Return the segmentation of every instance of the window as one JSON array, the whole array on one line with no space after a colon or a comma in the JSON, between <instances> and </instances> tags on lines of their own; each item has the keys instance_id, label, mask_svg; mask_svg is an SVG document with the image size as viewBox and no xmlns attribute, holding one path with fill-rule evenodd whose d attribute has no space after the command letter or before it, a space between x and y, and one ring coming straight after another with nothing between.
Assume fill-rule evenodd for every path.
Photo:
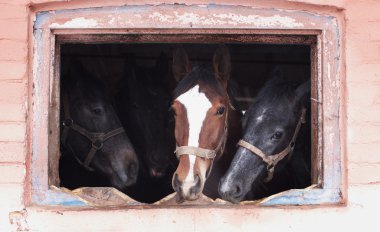
<instances>
[{"instance_id":1,"label":"window","mask_svg":"<svg viewBox=\"0 0 380 232\"><path fill-rule=\"evenodd\" d=\"M342 152L340 129L339 125L341 112L340 99L341 94L340 83L339 29L336 18L295 11L290 12L273 10L218 6L207 7L169 6L158 6L130 7L126 6L119 8L99 8L80 10L65 10L53 12L42 12L38 14L34 26L33 104L30 123L32 144L31 185L33 204L44 205L87 205L79 199L49 186L59 186L58 162L59 152L60 66L62 44L83 44L78 46L90 46L96 44L103 46L112 46L107 44L119 44L114 46L125 46L130 43L140 47L146 44L191 44L199 46L211 43L226 43L238 50L239 45L244 48L260 48L268 51L275 46L283 47L297 47L311 58L310 62L312 86L312 179L313 187L308 189L294 189L266 199L259 205L306 205L340 203L343 201ZM197 13L188 13L191 7Z\"/></svg>"}]
</instances>

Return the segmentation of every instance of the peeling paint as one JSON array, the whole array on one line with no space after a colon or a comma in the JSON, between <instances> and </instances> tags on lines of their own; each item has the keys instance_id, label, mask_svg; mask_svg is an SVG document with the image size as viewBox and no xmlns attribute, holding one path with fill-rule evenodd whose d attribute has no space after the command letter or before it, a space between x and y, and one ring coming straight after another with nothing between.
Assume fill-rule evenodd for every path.
<instances>
[{"instance_id":1,"label":"peeling paint","mask_svg":"<svg viewBox=\"0 0 380 232\"><path fill-rule=\"evenodd\" d=\"M65 24L53 23L51 24L50 28L71 28L69 27L77 28L81 28L96 27L98 24L96 20L94 19L87 19L83 17L79 17L81 18L75 18L71 20L64 23Z\"/></svg>"},{"instance_id":2,"label":"peeling paint","mask_svg":"<svg viewBox=\"0 0 380 232\"><path fill-rule=\"evenodd\" d=\"M212 25L222 25L226 24L235 26L241 24L250 25L261 28L268 27L280 27L299 28L304 26L304 24L300 22L297 22L294 18L286 16L275 15L266 17L258 15L244 15L231 13L219 14L208 15L204 16L199 14L186 12L182 14L174 10L174 15L163 14L159 12L155 12L149 15L149 18L157 20L161 22L166 22L170 23L177 22L183 24L189 24Z\"/></svg>"},{"instance_id":3,"label":"peeling paint","mask_svg":"<svg viewBox=\"0 0 380 232\"><path fill-rule=\"evenodd\" d=\"M173 16L165 15L162 14L158 12L154 12L153 14L149 15L149 18L154 19L160 20L162 22L173 22Z\"/></svg>"},{"instance_id":4,"label":"peeling paint","mask_svg":"<svg viewBox=\"0 0 380 232\"><path fill-rule=\"evenodd\" d=\"M116 21L114 17L112 18L107 22L110 24L116 23L114 22Z\"/></svg>"},{"instance_id":5,"label":"peeling paint","mask_svg":"<svg viewBox=\"0 0 380 232\"><path fill-rule=\"evenodd\" d=\"M27 209L24 209L20 211L14 211L9 213L9 218L10 224L15 224L13 225L17 226L17 231L29 231L29 226L27 222L27 218L28 214L26 210Z\"/></svg>"},{"instance_id":6,"label":"peeling paint","mask_svg":"<svg viewBox=\"0 0 380 232\"><path fill-rule=\"evenodd\" d=\"M215 14L213 15L214 17L226 20L227 18L229 24L237 25L238 24L250 24L254 25L258 27L271 27L275 26L288 27L302 27L305 25L302 23L298 22L293 18L285 16L276 15L268 17L261 16L257 15L249 15L247 16L230 13L228 14Z\"/></svg>"}]
</instances>

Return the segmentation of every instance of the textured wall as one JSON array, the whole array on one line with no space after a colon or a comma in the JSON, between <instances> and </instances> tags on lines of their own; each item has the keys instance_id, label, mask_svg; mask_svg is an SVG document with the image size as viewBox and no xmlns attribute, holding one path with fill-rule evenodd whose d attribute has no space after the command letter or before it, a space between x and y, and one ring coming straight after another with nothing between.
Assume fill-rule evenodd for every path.
<instances>
[{"instance_id":1,"label":"textured wall","mask_svg":"<svg viewBox=\"0 0 380 232\"><path fill-rule=\"evenodd\" d=\"M115 210L104 212L95 210L87 211L58 211L59 209L48 209L29 207L24 211L25 182L28 164L27 115L28 104L31 104L28 91L32 88L30 73L31 34L32 30L30 22L34 15L34 11L108 5L124 5L125 1L118 0L102 1L78 0L74 1L64 0L0 0L0 200L0 231L12 231L18 229L27 229L41 231L50 231L60 229L80 230L86 228L92 231L105 229L112 230L147 231L148 225L156 231L167 231L174 228L184 231L202 230L207 227L214 230L261 229L272 230L276 229L289 230L319 230L337 224L340 230L349 229L360 229L364 222L374 227L377 219L375 211L380 205L378 198L380 194L380 156L378 151L380 144L380 51L379 12L380 2L375 0L351 0L327 1L323 0L255 1L218 1L218 3L299 9L316 12L330 12L344 15L345 23L342 57L346 60L346 75L345 79L346 99L344 109L347 122L342 124L343 131L347 131L347 145L348 204L344 207L298 208L254 208L245 210L233 209L196 209L193 213L184 215L181 209ZM186 1L143 1L149 4L184 2ZM193 0L185 3L206 4L209 1ZM143 4L142 1L131 0L127 4Z\"/></svg>"}]
</instances>

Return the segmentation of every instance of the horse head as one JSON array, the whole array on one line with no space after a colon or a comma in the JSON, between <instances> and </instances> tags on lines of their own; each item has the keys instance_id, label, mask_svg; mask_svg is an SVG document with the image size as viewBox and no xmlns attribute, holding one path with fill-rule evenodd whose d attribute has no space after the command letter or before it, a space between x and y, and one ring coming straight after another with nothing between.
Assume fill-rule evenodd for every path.
<instances>
[{"instance_id":1,"label":"horse head","mask_svg":"<svg viewBox=\"0 0 380 232\"><path fill-rule=\"evenodd\" d=\"M62 79L62 105L63 116L61 134L62 147L69 153L87 170L99 172L108 179L110 185L122 190L136 182L139 167L136 154L127 135L122 127L118 117L100 82L86 72L81 63L76 60L71 60L68 71Z\"/></svg>"},{"instance_id":2,"label":"horse head","mask_svg":"<svg viewBox=\"0 0 380 232\"><path fill-rule=\"evenodd\" d=\"M179 160L179 164L173 177L172 184L175 191L177 192L178 200L194 200L198 198L202 192L206 181L211 171L214 162L223 152L227 136L228 115L230 110L230 103L227 91L227 85L230 75L231 66L229 53L226 47L220 47L213 55L212 65L197 65L191 66L190 61L186 53L182 48L175 50L173 57L173 73L178 83L174 91L174 100L172 104L172 108L175 114L175 124L176 154Z\"/></svg>"},{"instance_id":3,"label":"horse head","mask_svg":"<svg viewBox=\"0 0 380 232\"><path fill-rule=\"evenodd\" d=\"M219 194L226 200L233 202L238 202L244 199L247 194L261 183L270 181L275 173L281 170L289 162L302 123L305 122L305 109L310 91L310 81L300 84L281 81L280 73L275 73L274 76L259 92L254 103L250 105L243 119L243 138L238 142L239 147L227 172L221 180L219 187Z\"/></svg>"}]
</instances>

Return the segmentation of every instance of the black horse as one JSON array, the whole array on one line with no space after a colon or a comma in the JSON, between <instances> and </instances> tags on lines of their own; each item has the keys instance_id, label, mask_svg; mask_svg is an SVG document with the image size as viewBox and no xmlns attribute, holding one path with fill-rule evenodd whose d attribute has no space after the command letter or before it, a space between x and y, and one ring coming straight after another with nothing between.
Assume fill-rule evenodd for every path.
<instances>
[{"instance_id":1,"label":"black horse","mask_svg":"<svg viewBox=\"0 0 380 232\"><path fill-rule=\"evenodd\" d=\"M169 65L168 60L164 54L160 55L154 67L145 67L148 65L137 65L135 57L131 54L126 57L125 70L125 75L120 87L120 91L115 100L117 106L117 110L123 125L128 134L140 160L140 170L137 184L127 190L127 194L139 201L149 203L159 200L173 191L171 187L171 179L176 161L173 152L175 150L174 127L174 115L169 111L171 100L171 95L165 84L167 78Z\"/></svg>"},{"instance_id":2,"label":"black horse","mask_svg":"<svg viewBox=\"0 0 380 232\"><path fill-rule=\"evenodd\" d=\"M221 180L219 184L219 192L223 199L236 203L242 200L251 200L258 199L286 190L296 188L305 188L311 184L311 177L310 170L311 160L310 150L311 144L310 121L310 81L298 84L283 80L281 76L280 72L275 72L274 77L260 90L255 101L249 108L245 114L243 120L243 127L244 129L242 139L239 143L239 147L231 164L227 172ZM306 121L306 125L302 124Z\"/></svg>"},{"instance_id":3,"label":"black horse","mask_svg":"<svg viewBox=\"0 0 380 232\"><path fill-rule=\"evenodd\" d=\"M128 186L132 185L136 182L139 165L137 157L134 149L118 118L109 98L107 96L101 83L85 71L81 63L76 60L72 60L68 64L63 60L62 80L61 103L61 155L59 169L61 186L66 187L71 189L86 186L111 186L123 191Z\"/></svg>"}]
</instances>

